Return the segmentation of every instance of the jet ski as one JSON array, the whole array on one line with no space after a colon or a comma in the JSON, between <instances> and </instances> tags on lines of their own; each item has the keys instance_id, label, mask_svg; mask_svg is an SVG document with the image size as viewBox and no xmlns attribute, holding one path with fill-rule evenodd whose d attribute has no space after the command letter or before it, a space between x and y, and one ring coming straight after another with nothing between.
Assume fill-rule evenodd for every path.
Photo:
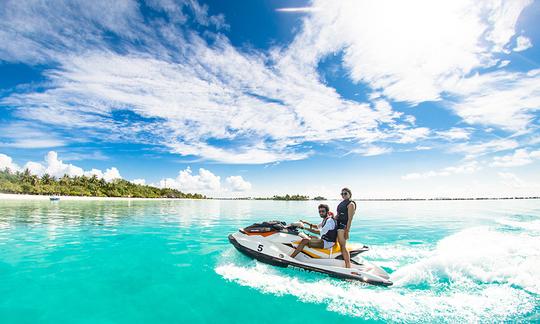
<instances>
[{"instance_id":1,"label":"jet ski","mask_svg":"<svg viewBox=\"0 0 540 324\"><path fill-rule=\"evenodd\" d=\"M302 240L302 227L300 223L292 223L288 225L284 222L278 221L267 221L269 222L256 223L228 236L230 243L243 254L265 263L281 267L286 267L290 266L327 274L336 278L356 280L373 285L388 286L394 284L389 279L389 274L381 268L363 259L360 255L370 249L366 246L347 246L351 257L351 268L346 268L338 242L330 249L304 247L302 252L294 258L289 257Z\"/></svg>"}]
</instances>

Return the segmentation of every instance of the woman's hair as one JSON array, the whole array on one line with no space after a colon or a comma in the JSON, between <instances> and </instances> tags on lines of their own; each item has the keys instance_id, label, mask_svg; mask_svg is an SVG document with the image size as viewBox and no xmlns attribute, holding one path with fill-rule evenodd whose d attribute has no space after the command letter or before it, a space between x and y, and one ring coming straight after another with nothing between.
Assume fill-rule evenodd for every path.
<instances>
[{"instance_id":1,"label":"woman's hair","mask_svg":"<svg viewBox=\"0 0 540 324\"><path fill-rule=\"evenodd\" d=\"M318 209L324 208L328 214L329 210L329 206L326 204L320 204L318 207Z\"/></svg>"},{"instance_id":2,"label":"woman's hair","mask_svg":"<svg viewBox=\"0 0 540 324\"><path fill-rule=\"evenodd\" d=\"M346 187L340 190L343 192L344 191L348 192L350 198L351 196L352 198L352 193L350 189Z\"/></svg>"}]
</instances>

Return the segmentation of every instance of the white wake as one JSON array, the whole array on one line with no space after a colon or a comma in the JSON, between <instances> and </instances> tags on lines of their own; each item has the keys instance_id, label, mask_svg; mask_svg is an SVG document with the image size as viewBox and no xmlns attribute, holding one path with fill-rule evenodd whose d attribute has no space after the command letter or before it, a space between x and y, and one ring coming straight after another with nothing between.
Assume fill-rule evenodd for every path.
<instances>
[{"instance_id":1,"label":"white wake","mask_svg":"<svg viewBox=\"0 0 540 324\"><path fill-rule=\"evenodd\" d=\"M478 227L460 231L443 239L430 249L422 246L406 246L392 245L374 248L368 257L378 264L397 262L396 269L390 276L395 285L389 288L373 287L363 287L357 284L324 277L317 281L307 281L300 276L290 275L280 269L256 262L240 265L226 257L214 270L224 278L267 294L294 296L304 302L325 304L328 310L363 318L396 321L429 321L445 319L451 321L469 322L493 319L503 320L530 313L537 305L540 292L540 246L537 235L527 233L503 232L487 227Z\"/></svg>"}]
</instances>

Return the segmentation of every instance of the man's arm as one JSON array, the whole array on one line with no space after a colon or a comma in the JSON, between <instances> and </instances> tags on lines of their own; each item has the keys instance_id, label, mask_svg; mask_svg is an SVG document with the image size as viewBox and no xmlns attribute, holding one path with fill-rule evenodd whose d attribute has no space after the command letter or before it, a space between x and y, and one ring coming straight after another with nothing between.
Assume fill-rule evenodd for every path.
<instances>
[{"instance_id":1,"label":"man's arm","mask_svg":"<svg viewBox=\"0 0 540 324\"><path fill-rule=\"evenodd\" d=\"M309 223L309 222L301 220L301 222L307 225L309 225L309 228L304 227L304 229L315 234L320 234L320 230L318 229L317 225Z\"/></svg>"},{"instance_id":2,"label":"man's arm","mask_svg":"<svg viewBox=\"0 0 540 324\"><path fill-rule=\"evenodd\" d=\"M320 230L318 229L316 225L310 224L309 223L309 228L304 228L307 230L315 234L320 234Z\"/></svg>"}]
</instances>

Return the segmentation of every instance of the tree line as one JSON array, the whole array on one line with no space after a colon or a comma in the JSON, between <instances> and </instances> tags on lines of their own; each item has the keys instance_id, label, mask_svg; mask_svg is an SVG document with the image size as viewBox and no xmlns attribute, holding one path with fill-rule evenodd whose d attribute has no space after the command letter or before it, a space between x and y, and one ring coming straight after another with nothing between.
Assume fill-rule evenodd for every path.
<instances>
[{"instance_id":1,"label":"tree line","mask_svg":"<svg viewBox=\"0 0 540 324\"><path fill-rule=\"evenodd\" d=\"M94 175L90 177L84 176L75 176L71 177L67 175L59 178L46 174L40 177L32 173L27 169L22 172L18 171L14 172L7 168L0 171L0 192L6 193L44 195L88 196L101 197L125 197L148 198L181 198L206 199L207 197L200 194L184 193L178 190L169 188L159 188L147 185L138 185L122 179L118 179L108 182Z\"/></svg>"},{"instance_id":2,"label":"tree line","mask_svg":"<svg viewBox=\"0 0 540 324\"><path fill-rule=\"evenodd\" d=\"M255 200L276 200L295 201L300 201L309 200L309 196L302 195L298 194L295 194L291 195L287 194L283 196L277 195L272 196L274 197L268 198L255 198Z\"/></svg>"}]
</instances>

